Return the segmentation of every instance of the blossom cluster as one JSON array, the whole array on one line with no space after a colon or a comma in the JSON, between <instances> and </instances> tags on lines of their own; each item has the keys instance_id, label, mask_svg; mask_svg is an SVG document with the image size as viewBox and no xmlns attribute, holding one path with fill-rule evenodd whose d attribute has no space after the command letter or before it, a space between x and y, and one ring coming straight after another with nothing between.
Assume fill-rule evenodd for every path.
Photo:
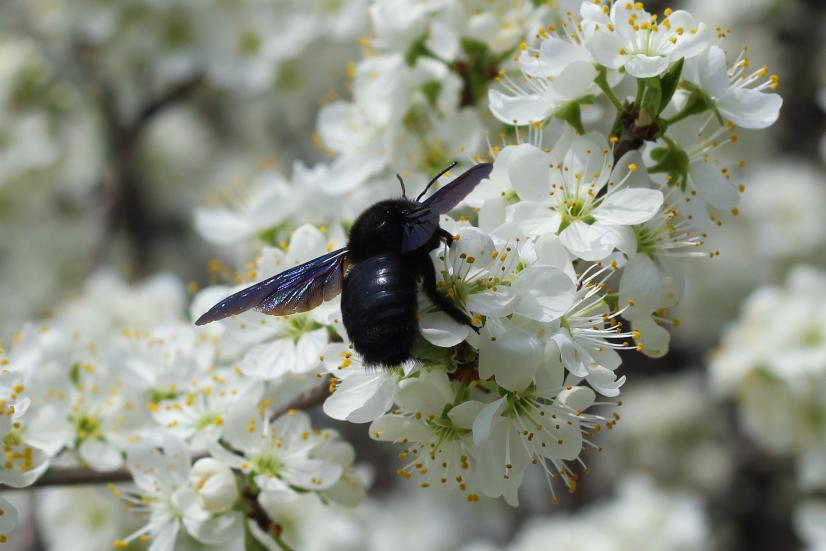
<instances>
[{"instance_id":1,"label":"blossom cluster","mask_svg":"<svg viewBox=\"0 0 826 551\"><path fill-rule=\"evenodd\" d=\"M314 429L306 412L283 409L303 388L271 377L266 384L220 362L219 357L231 351L222 349L220 337L198 332L183 313L184 293L175 277L159 275L137 287L129 287L111 274L101 273L91 280L83 296L64 306L46 325L31 324L22 329L2 355L3 437L7 460L0 470L0 482L16 488L31 485L50 467L80 466L104 473L127 467L134 480L134 487L110 487L145 524L115 541L116 547L126 547L132 539L153 540L157 549L172 549L181 530L203 543L215 544L242 539L250 508L277 510L304 494L313 493L320 499L353 505L360 501L365 490L352 469L355 451L332 430ZM16 517L3 515L3 533Z\"/></svg>"},{"instance_id":2,"label":"blossom cluster","mask_svg":"<svg viewBox=\"0 0 826 551\"><path fill-rule=\"evenodd\" d=\"M372 34L361 42L365 57L351 67L353 99L329 102L319 113L316 142L330 158L312 167L297 162L289 179L274 170L263 171L251 184L220 191L218 202L195 211L196 229L212 244L237 247L230 260L210 262L211 285L197 291L185 317L182 292L163 277L132 290L110 276L98 276L80 299L59 310L48 323L26 326L3 356L9 427L5 441L9 463L0 474L21 485L31 484L50 465L80 465L100 471L129 468L135 488L112 488L149 521L115 543L123 548L135 540L152 540L154 550L172 549L181 531L209 545L251 537L277 546L280 530L263 531L259 521L308 496L354 506L364 495L364 485L353 469L355 451L331 429L313 429L308 414L286 408L307 390L328 389L322 410L332 419L368 424L371 439L400 444L398 474L423 488L450 487L470 502L501 497L514 507L531 468L544 478L555 503L560 485L573 493L590 454L601 451L597 433L617 425L624 376L619 370L626 351L662 357L669 346L670 309L680 301L683 284L682 259L717 256L706 245L707 234L737 212L743 186L716 151L737 141L735 128L764 129L777 119L782 102L767 68L752 69L747 52L726 52L725 31L712 30L685 11L647 12L642 3L577 1L562 12L531 2L490 2L479 10L464 2L384 0L369 5ZM452 320L421 295L418 310L420 334L411 361L384 370L365 364L348 341L337 297L306 313L274 318L251 310L199 328L191 322L234 291L346 245L348 228L361 210L379 198L398 195L395 172L412 188L457 159L460 169L487 160L493 171L441 224L454 241L431 252L439 290L470 316L479 333ZM256 47L251 65L211 54L221 65L207 72L255 84L281 54L256 35L240 43ZM122 17L76 20L105 44ZM234 267L235 260L252 249L257 260ZM290 32L300 32L300 21L286 19ZM175 3L150 3L162 13ZM159 75L181 66L157 67Z\"/></svg>"},{"instance_id":3,"label":"blossom cluster","mask_svg":"<svg viewBox=\"0 0 826 551\"><path fill-rule=\"evenodd\" d=\"M555 480L573 492L584 455L599 448L594 433L612 428L621 417L615 409L625 376L617 373L623 350L636 350L657 358L668 352L670 309L679 302L682 291L681 257L716 257L705 245L709 232L737 213L742 184L735 177L741 163L727 164L715 152L737 141L736 128L761 129L779 117L778 80L764 67L754 70L745 50L732 57L724 50L726 31L710 29L683 10L650 15L641 3L584 2L566 13L535 11L520 3L526 39L511 42L514 52L497 58L494 71L466 74L467 65L479 67L463 39L450 55L465 55L458 63L445 63L439 48L472 31L466 19L448 19L442 6L388 22L392 1L371 6L374 37L366 42L367 56L354 68L353 101L331 103L320 112L317 132L332 159L311 169L296 168L293 185L279 177L277 186L261 182L243 205L200 210L199 229L214 243L264 243L256 265L249 265L239 274L216 265L236 278L236 286L206 288L195 301L196 314L243 286L345 245L344 231L360 208L394 192L393 168L409 181L421 181L452 158L493 161L493 172L466 199L460 211L439 221L455 241L432 252L439 288L481 327L479 334L455 322L422 297L418 310L422 338L414 351L415 361L384 371L364 364L348 342L335 299L309 313L276 320L248 312L215 324L222 333L243 328L232 340L250 347L241 364L263 377L289 372L331 376L331 391L323 410L332 418L370 424L369 433L376 440L403 443L399 476L418 479L420 487L452 486L472 502L483 496L501 497L515 506L527 468L535 466L543 472L556 502ZM460 112L483 122L488 140L466 140L438 126ZM408 142L425 143L423 128L409 123L423 119L435 122L440 137L451 136L437 150L403 147ZM493 13L500 29L511 29L515 8ZM420 74L424 67L438 68L445 77L438 88ZM478 123L467 120L458 127L478 136ZM272 327L278 341L261 335L264 327ZM471 85L483 76L486 94ZM309 172L320 175L315 185L306 185Z\"/></svg>"},{"instance_id":4,"label":"blossom cluster","mask_svg":"<svg viewBox=\"0 0 826 551\"><path fill-rule=\"evenodd\" d=\"M708 539L711 532L700 501L695 495L670 491L658 486L647 476L636 474L625 479L619 488L618 494L612 499L589 507L573 515L531 518L517 534L513 542L505 548L509 551L527 551L545 547L550 544L576 549L602 549L619 551L638 548L683 550L694 549L700 550L709 548ZM492 551L499 548L483 542L467 546L461 551Z\"/></svg>"},{"instance_id":5,"label":"blossom cluster","mask_svg":"<svg viewBox=\"0 0 826 551\"><path fill-rule=\"evenodd\" d=\"M737 399L740 418L746 430L762 447L773 453L789 455L796 460L799 482L806 490L826 487L826 436L823 429L822 417L826 408L824 389L826 382L826 334L823 329L826 306L821 294L826 286L826 274L820 269L799 265L791 272L785 285L764 287L754 292L745 303L740 318L728 329L720 346L713 354L709 367L714 386Z\"/></svg>"},{"instance_id":6,"label":"blossom cluster","mask_svg":"<svg viewBox=\"0 0 826 551\"><path fill-rule=\"evenodd\" d=\"M126 121L139 116L144 106L185 82L199 81L218 92L248 99L283 86L290 63L319 42L337 43L355 38L364 28L366 3L361 0L338 2L280 0L265 8L255 1L229 6L220 0L196 6L181 1L161 2L141 0L101 6L95 1L67 2L37 2L4 4L0 12L9 25L0 30L0 116L4 125L4 141L0 149L0 187L23 176L36 177L36 171L54 168L60 162L62 186L89 186L90 170L98 169L102 137L95 116L113 116Z\"/></svg>"}]
</instances>

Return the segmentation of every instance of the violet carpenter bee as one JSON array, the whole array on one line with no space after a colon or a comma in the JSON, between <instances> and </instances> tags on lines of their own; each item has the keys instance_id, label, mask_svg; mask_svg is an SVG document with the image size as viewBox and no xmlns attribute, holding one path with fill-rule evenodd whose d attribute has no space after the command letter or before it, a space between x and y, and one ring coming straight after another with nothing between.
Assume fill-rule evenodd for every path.
<instances>
[{"instance_id":1,"label":"violet carpenter bee","mask_svg":"<svg viewBox=\"0 0 826 551\"><path fill-rule=\"evenodd\" d=\"M452 209L491 173L492 165L488 163L477 164L440 189L424 201L420 201L429 188L457 163L453 164L431 180L415 200L407 198L402 178L397 176L402 188L402 198L379 201L367 209L356 219L350 231L347 246L285 271L231 295L214 306L195 322L198 326L252 309L267 314L284 316L308 311L341 293L342 320L350 340L367 365L387 367L397 365L411 359L411 350L418 334L417 301L418 281L422 280L422 288L433 304L454 319L478 331L467 314L436 288L436 272L429 254L444 239L450 246L453 237L439 225L439 217Z\"/></svg>"}]
</instances>

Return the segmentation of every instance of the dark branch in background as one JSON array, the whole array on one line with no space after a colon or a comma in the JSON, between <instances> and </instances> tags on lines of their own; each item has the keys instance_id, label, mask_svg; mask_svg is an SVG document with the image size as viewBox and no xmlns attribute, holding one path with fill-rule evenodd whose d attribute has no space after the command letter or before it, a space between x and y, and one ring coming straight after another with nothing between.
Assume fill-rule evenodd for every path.
<instances>
[{"instance_id":1,"label":"dark branch in background","mask_svg":"<svg viewBox=\"0 0 826 551\"><path fill-rule=\"evenodd\" d=\"M200 75L196 75L179 83L155 98L145 105L135 118L129 129L134 134L139 134L153 117L167 108L189 98L203 83L203 79Z\"/></svg>"},{"instance_id":2,"label":"dark branch in background","mask_svg":"<svg viewBox=\"0 0 826 551\"><path fill-rule=\"evenodd\" d=\"M137 273L145 270L152 244L160 234L183 230L183 223L169 218L156 210L151 203L139 156L139 146L145 130L149 124L158 114L190 97L203 81L199 75L176 85L147 103L130 122L123 123L118 112L115 95L105 85L101 90L100 100L109 139L108 165L104 179L100 186L101 198L106 212L97 252L96 264L103 263L111 243L111 238L118 230L122 230L131 246L134 257L134 263Z\"/></svg>"},{"instance_id":3,"label":"dark branch in background","mask_svg":"<svg viewBox=\"0 0 826 551\"><path fill-rule=\"evenodd\" d=\"M51 469L48 471L32 485L22 489L32 489L56 486L99 485L110 483L116 483L131 482L132 477L129 471L125 469L121 469L109 472L100 472L85 468L77 467L79 468L69 468Z\"/></svg>"},{"instance_id":4,"label":"dark branch in background","mask_svg":"<svg viewBox=\"0 0 826 551\"><path fill-rule=\"evenodd\" d=\"M822 70L823 57L817 53L822 51L823 36L822 24L826 9L826 3L821 0L799 0L795 2L781 2L774 10L781 12L769 14L772 19L780 19L781 24L773 24L766 17L765 26L776 28L776 40L786 47L781 49L785 54L779 60L782 64L784 80L789 86L781 85L780 92L784 100L779 130L779 145L784 151L805 156L810 159L818 159L820 155L818 150L819 138L826 130L826 115L816 101L818 91L824 84Z\"/></svg>"},{"instance_id":5,"label":"dark branch in background","mask_svg":"<svg viewBox=\"0 0 826 551\"><path fill-rule=\"evenodd\" d=\"M32 485L21 489L25 490L56 486L70 486L115 483L131 482L132 476L126 468L107 472L100 472L81 467L71 468L55 468L48 471ZM304 392L286 406L274 412L270 418L275 419L285 414L290 410L307 410L315 408L322 404L328 393L329 380L326 376L317 386ZM193 456L192 461L194 462L209 455L204 453Z\"/></svg>"}]
</instances>

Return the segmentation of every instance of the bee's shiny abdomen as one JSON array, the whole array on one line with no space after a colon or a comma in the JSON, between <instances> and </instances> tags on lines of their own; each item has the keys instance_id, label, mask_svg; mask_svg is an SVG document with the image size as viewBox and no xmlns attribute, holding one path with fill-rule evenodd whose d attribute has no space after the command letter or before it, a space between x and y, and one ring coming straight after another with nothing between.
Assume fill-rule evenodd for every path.
<instances>
[{"instance_id":1,"label":"bee's shiny abdomen","mask_svg":"<svg viewBox=\"0 0 826 551\"><path fill-rule=\"evenodd\" d=\"M399 254L385 254L371 257L355 265L346 275L342 295L342 316L347 333L357 352L362 355L366 364L392 366L403 362L411 357L410 351L418 334L417 311L417 274L414 268L406 263Z\"/></svg>"}]
</instances>

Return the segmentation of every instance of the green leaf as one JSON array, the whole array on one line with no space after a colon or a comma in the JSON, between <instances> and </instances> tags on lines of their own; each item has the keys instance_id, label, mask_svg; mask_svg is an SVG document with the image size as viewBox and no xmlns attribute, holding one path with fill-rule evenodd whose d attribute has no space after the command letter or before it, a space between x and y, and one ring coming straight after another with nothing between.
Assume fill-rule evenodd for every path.
<instances>
[{"instance_id":1,"label":"green leaf","mask_svg":"<svg viewBox=\"0 0 826 551\"><path fill-rule=\"evenodd\" d=\"M684 192L687 183L687 179L690 162L689 156L681 147L671 140L666 137L665 139L667 146L654 149L652 152L652 159L657 161L655 165L649 168L649 173L662 173L670 176L670 185L679 185Z\"/></svg>"},{"instance_id":2,"label":"green leaf","mask_svg":"<svg viewBox=\"0 0 826 551\"><path fill-rule=\"evenodd\" d=\"M289 228L289 223L282 222L264 230L260 230L257 234L258 239L265 245L276 247L287 233Z\"/></svg>"},{"instance_id":3,"label":"green leaf","mask_svg":"<svg viewBox=\"0 0 826 551\"><path fill-rule=\"evenodd\" d=\"M72 383L76 385L80 382L80 363L76 362L70 367L69 376Z\"/></svg>"},{"instance_id":4,"label":"green leaf","mask_svg":"<svg viewBox=\"0 0 826 551\"><path fill-rule=\"evenodd\" d=\"M642 78L644 87L641 96L641 102L637 107L640 112L645 111L653 117L656 117L660 112L662 102L663 94L661 82L659 78Z\"/></svg>"},{"instance_id":5,"label":"green leaf","mask_svg":"<svg viewBox=\"0 0 826 551\"><path fill-rule=\"evenodd\" d=\"M571 102L561 107L554 113L557 118L566 122L572 126L580 136L586 133L581 120L581 109L579 103L575 102Z\"/></svg>"},{"instance_id":6,"label":"green leaf","mask_svg":"<svg viewBox=\"0 0 826 551\"><path fill-rule=\"evenodd\" d=\"M428 81L421 85L421 89L423 93L426 97L431 107L436 108L439 95L442 89L442 83L437 80Z\"/></svg>"},{"instance_id":7,"label":"green leaf","mask_svg":"<svg viewBox=\"0 0 826 551\"><path fill-rule=\"evenodd\" d=\"M469 61L474 67L479 67L483 66L490 61L489 56L489 50L486 43L470 38L461 38L461 46Z\"/></svg>"},{"instance_id":8,"label":"green leaf","mask_svg":"<svg viewBox=\"0 0 826 551\"><path fill-rule=\"evenodd\" d=\"M251 519L247 519L244 523L244 547L245 551L268 551L267 547L257 539L256 539L251 530L248 523L253 522Z\"/></svg>"},{"instance_id":9,"label":"green leaf","mask_svg":"<svg viewBox=\"0 0 826 551\"><path fill-rule=\"evenodd\" d=\"M615 292L613 293L608 293L604 295L604 300L605 302L611 310L617 310L619 306L619 293Z\"/></svg>"},{"instance_id":10,"label":"green leaf","mask_svg":"<svg viewBox=\"0 0 826 551\"><path fill-rule=\"evenodd\" d=\"M670 126L688 117L710 110L714 111L721 124L725 123L717 111L711 98L702 90L691 83L684 82L680 84L681 88L689 91L689 96L684 106L680 112L670 118L666 121Z\"/></svg>"},{"instance_id":11,"label":"green leaf","mask_svg":"<svg viewBox=\"0 0 826 551\"><path fill-rule=\"evenodd\" d=\"M676 90L679 83L684 65L684 58L682 58L671 66L660 79L661 94L661 104L660 109L657 113L657 117L665 109L671 100Z\"/></svg>"},{"instance_id":12,"label":"green leaf","mask_svg":"<svg viewBox=\"0 0 826 551\"><path fill-rule=\"evenodd\" d=\"M408 66L414 66L418 58L424 56L430 56L431 54L426 45L428 34L424 33L412 43L405 55L405 61Z\"/></svg>"},{"instance_id":13,"label":"green leaf","mask_svg":"<svg viewBox=\"0 0 826 551\"><path fill-rule=\"evenodd\" d=\"M478 358L478 351L471 346L466 342L461 343L456 351L456 355L457 361L461 364L467 364L476 361Z\"/></svg>"},{"instance_id":14,"label":"green leaf","mask_svg":"<svg viewBox=\"0 0 826 551\"><path fill-rule=\"evenodd\" d=\"M165 390L153 389L150 394L150 403L157 404L165 400L174 399L178 397L179 393L174 391L169 390L163 391Z\"/></svg>"},{"instance_id":15,"label":"green leaf","mask_svg":"<svg viewBox=\"0 0 826 551\"><path fill-rule=\"evenodd\" d=\"M415 343L412 352L413 356L423 364L427 366L440 367L450 372L454 370L456 366L451 348L445 348L434 345L422 337L418 337Z\"/></svg>"},{"instance_id":16,"label":"green leaf","mask_svg":"<svg viewBox=\"0 0 826 551\"><path fill-rule=\"evenodd\" d=\"M488 78L487 73L490 66L495 66L495 62L486 44L477 40L466 38L461 39L461 45L468 61L467 72L462 75L465 81L465 85L469 91L474 104L487 96L488 86Z\"/></svg>"}]
</instances>

